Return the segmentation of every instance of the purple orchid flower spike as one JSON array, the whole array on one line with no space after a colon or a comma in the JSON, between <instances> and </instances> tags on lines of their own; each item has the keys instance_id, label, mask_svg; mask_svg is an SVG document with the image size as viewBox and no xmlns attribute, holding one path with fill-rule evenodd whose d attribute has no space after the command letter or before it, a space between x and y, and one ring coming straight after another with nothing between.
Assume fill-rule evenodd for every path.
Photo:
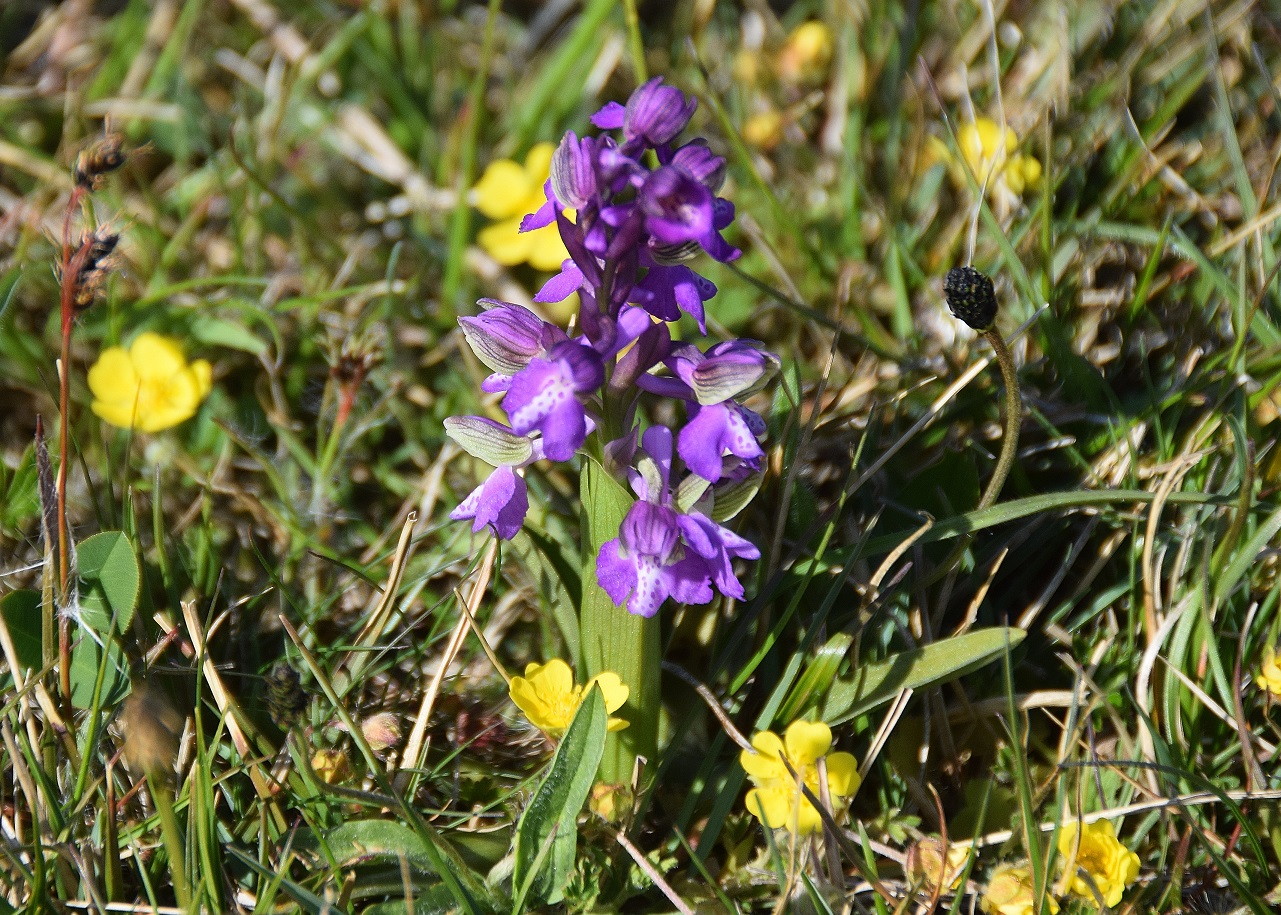
<instances>
[{"instance_id":1,"label":"purple orchid flower spike","mask_svg":"<svg viewBox=\"0 0 1281 915\"><path fill-rule=\"evenodd\" d=\"M536 430L540 432L546 457L557 461L569 460L583 443L588 427L585 407L580 399L597 390L604 383L604 368L600 356L591 347L576 341L567 340L554 346L545 358L534 357L523 370L513 376L502 405L509 417L514 431L523 435Z\"/></svg>"}]
</instances>

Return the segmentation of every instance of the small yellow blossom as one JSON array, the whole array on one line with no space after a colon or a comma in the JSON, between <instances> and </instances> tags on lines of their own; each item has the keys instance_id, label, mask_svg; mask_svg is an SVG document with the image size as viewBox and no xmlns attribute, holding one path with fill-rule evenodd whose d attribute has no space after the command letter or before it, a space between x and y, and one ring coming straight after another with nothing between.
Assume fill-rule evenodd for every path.
<instances>
[{"instance_id":1,"label":"small yellow blossom","mask_svg":"<svg viewBox=\"0 0 1281 915\"><path fill-rule=\"evenodd\" d=\"M160 431L190 419L211 389L211 366L205 359L187 363L178 341L152 332L144 332L137 337L129 348L111 347L104 350L88 373L88 384L94 398L91 408L96 415L111 425L148 432Z\"/></svg>"},{"instance_id":2,"label":"small yellow blossom","mask_svg":"<svg viewBox=\"0 0 1281 915\"><path fill-rule=\"evenodd\" d=\"M509 686L509 696L531 722L550 736L558 736L567 729L588 691L595 684L601 688L607 712L611 715L625 704L629 696L629 688L623 684L617 674L607 671L597 675L582 686L575 684L573 672L567 663L559 659L554 659L545 664L531 663L527 665L524 676L513 677ZM628 721L610 716L608 720L608 731L617 731L628 727Z\"/></svg>"},{"instance_id":3,"label":"small yellow blossom","mask_svg":"<svg viewBox=\"0 0 1281 915\"><path fill-rule=\"evenodd\" d=\"M1262 662L1260 666L1260 671L1255 680L1257 686L1268 693L1274 698L1281 699L1281 668L1274 646L1266 646L1263 650Z\"/></svg>"},{"instance_id":4,"label":"small yellow blossom","mask_svg":"<svg viewBox=\"0 0 1281 915\"><path fill-rule=\"evenodd\" d=\"M1007 865L999 868L994 872L980 901L981 910L989 915L1036 915L1036 891L1031 869L1026 865ZM1057 902L1047 891L1043 912L1055 915L1061 910Z\"/></svg>"},{"instance_id":5,"label":"small yellow blossom","mask_svg":"<svg viewBox=\"0 0 1281 915\"><path fill-rule=\"evenodd\" d=\"M787 762L807 787L820 798L818 760L825 759L828 795L835 807L843 806L843 800L853 795L860 783L856 760L851 754L843 752L828 754L832 741L831 729L822 722L796 721L789 725L782 738L770 731L759 732L751 739L755 752L744 750L740 755L740 762L755 787L748 792L745 802L747 811L768 828L785 828L800 836L819 831L822 823L819 813L801 791L796 778L788 769Z\"/></svg>"},{"instance_id":6,"label":"small yellow blossom","mask_svg":"<svg viewBox=\"0 0 1281 915\"><path fill-rule=\"evenodd\" d=\"M965 162L981 186L986 181L990 191L1002 186L1017 197L1039 185L1042 172L1041 163L1034 157L1017 152L1019 140L1014 131L1006 126L1003 133L1000 124L986 117L979 117L973 121L962 125L957 132L957 142ZM934 140L934 153L945 162L955 161L944 143ZM954 176L960 184L966 183L964 174L954 170Z\"/></svg>"},{"instance_id":7,"label":"small yellow blossom","mask_svg":"<svg viewBox=\"0 0 1281 915\"><path fill-rule=\"evenodd\" d=\"M525 262L542 271L556 271L568 256L555 223L529 232L520 233L521 219L542 207L546 201L544 186L549 177L554 145L549 143L540 143L531 148L522 165L508 159L498 160L488 166L473 190L475 206L486 216L496 221L479 232L477 240L481 247L500 264L511 267Z\"/></svg>"},{"instance_id":8,"label":"small yellow blossom","mask_svg":"<svg viewBox=\"0 0 1281 915\"><path fill-rule=\"evenodd\" d=\"M824 22L811 20L798 25L788 36L776 59L776 68L780 78L789 83L812 86L819 84L826 78L834 54L835 42L832 30Z\"/></svg>"},{"instance_id":9,"label":"small yellow blossom","mask_svg":"<svg viewBox=\"0 0 1281 915\"><path fill-rule=\"evenodd\" d=\"M1139 873L1140 858L1116 839L1114 827L1108 820L1100 821L1079 826L1079 843L1077 822L1065 823L1059 832L1058 849L1063 858L1065 867L1071 867L1071 879L1066 888L1072 893L1090 901L1096 901L1095 888L1108 908L1119 904L1126 887L1135 881ZM1082 872L1090 877L1087 882Z\"/></svg>"}]
</instances>

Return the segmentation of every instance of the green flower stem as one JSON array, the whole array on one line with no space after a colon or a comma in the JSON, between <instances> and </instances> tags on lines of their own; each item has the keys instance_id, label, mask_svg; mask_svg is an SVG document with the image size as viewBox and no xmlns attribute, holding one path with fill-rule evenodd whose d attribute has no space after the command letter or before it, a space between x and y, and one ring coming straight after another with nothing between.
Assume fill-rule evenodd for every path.
<instances>
[{"instance_id":1,"label":"green flower stem","mask_svg":"<svg viewBox=\"0 0 1281 915\"><path fill-rule=\"evenodd\" d=\"M1016 456L1022 416L1021 390L1012 356L998 330L993 325L980 332L992 347L1005 384L1006 398L1002 445L996 466L974 511L982 511L994 505L1012 468ZM971 544L974 536L972 532L962 535L953 549L929 580L931 584L944 577L957 563Z\"/></svg>"},{"instance_id":2,"label":"green flower stem","mask_svg":"<svg viewBox=\"0 0 1281 915\"><path fill-rule=\"evenodd\" d=\"M636 757L642 756L651 761L655 758L661 702L660 687L661 645L659 619L639 617L616 605L596 581L596 558L602 545L616 536L633 499L595 460L586 459L580 480L584 527L580 629L582 658L585 668L583 681L604 671L614 671L629 689L629 699L617 715L630 723L627 729L609 734L598 776L606 784L630 786Z\"/></svg>"},{"instance_id":3,"label":"green flower stem","mask_svg":"<svg viewBox=\"0 0 1281 915\"><path fill-rule=\"evenodd\" d=\"M160 821L162 840L169 858L169 871L178 907L191 911L192 897L187 875L185 852L185 834L176 814L171 790L163 773L152 770L146 777Z\"/></svg>"},{"instance_id":4,"label":"green flower stem","mask_svg":"<svg viewBox=\"0 0 1281 915\"><path fill-rule=\"evenodd\" d=\"M1002 447L996 467L980 500L976 510L984 510L991 507L996 501L1013 465L1016 456L1022 416L1021 392L1013 359L1000 333L993 324L981 333L993 349L1006 387L1006 406Z\"/></svg>"}]
</instances>

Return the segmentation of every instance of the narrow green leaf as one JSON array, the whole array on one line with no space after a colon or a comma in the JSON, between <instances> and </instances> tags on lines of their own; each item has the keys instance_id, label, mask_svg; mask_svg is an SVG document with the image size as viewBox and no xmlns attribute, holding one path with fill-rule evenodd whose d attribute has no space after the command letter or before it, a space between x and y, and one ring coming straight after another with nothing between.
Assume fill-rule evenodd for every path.
<instances>
[{"instance_id":1,"label":"narrow green leaf","mask_svg":"<svg viewBox=\"0 0 1281 915\"><path fill-rule=\"evenodd\" d=\"M574 869L577 834L577 817L591 790L604 749L608 717L600 688L594 686L588 693L556 751L547 774L521 818L516 837L513 885L520 887L534 871L540 851L550 838L554 846L534 886L534 892L549 905L562 900L565 883Z\"/></svg>"},{"instance_id":2,"label":"narrow green leaf","mask_svg":"<svg viewBox=\"0 0 1281 915\"><path fill-rule=\"evenodd\" d=\"M838 724L863 713L891 699L903 689L918 689L946 682L993 661L1020 643L1026 635L1025 631L1010 627L993 627L978 630L903 652L857 668L852 674L835 682L821 707L820 718L830 725Z\"/></svg>"},{"instance_id":3,"label":"narrow green leaf","mask_svg":"<svg viewBox=\"0 0 1281 915\"><path fill-rule=\"evenodd\" d=\"M815 658L805 669L796 682L774 718L781 722L790 722L802 716L805 711L830 689L840 666L853 643L853 636L847 633L836 633L819 649Z\"/></svg>"},{"instance_id":4,"label":"narrow green leaf","mask_svg":"<svg viewBox=\"0 0 1281 915\"><path fill-rule=\"evenodd\" d=\"M1222 603L1255 563L1255 559L1267 546L1281 529L1281 510L1277 510L1262 524L1254 534L1235 555L1215 584L1215 597Z\"/></svg>"}]
</instances>

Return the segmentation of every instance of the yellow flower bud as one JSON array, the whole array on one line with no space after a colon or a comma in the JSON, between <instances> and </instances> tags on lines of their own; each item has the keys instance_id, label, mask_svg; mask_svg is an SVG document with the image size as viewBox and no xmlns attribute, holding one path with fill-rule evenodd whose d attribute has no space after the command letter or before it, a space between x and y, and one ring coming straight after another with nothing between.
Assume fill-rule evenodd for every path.
<instances>
[{"instance_id":1,"label":"yellow flower bud","mask_svg":"<svg viewBox=\"0 0 1281 915\"><path fill-rule=\"evenodd\" d=\"M939 837L927 836L907 848L906 868L909 879L927 893L932 893L936 890L952 892L959 888L966 865L969 859L969 849L961 845L948 845L945 852L944 844Z\"/></svg>"}]
</instances>

